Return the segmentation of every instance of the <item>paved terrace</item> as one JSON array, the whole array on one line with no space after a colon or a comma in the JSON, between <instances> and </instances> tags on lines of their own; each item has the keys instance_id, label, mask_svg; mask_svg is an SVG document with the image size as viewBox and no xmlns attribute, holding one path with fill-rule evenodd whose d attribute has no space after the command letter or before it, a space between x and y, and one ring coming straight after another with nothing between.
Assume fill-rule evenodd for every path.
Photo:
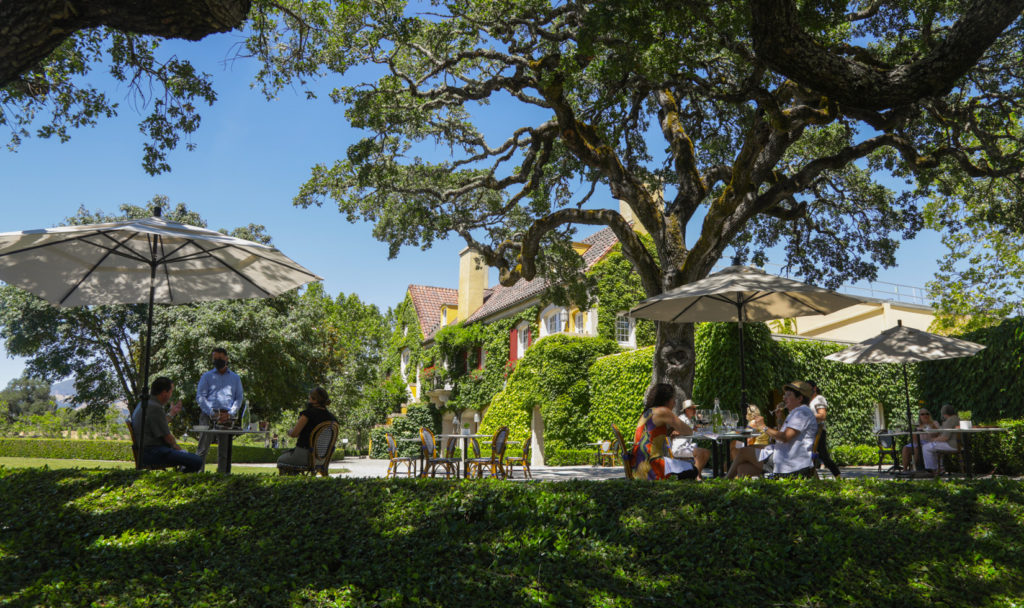
<instances>
[{"instance_id":1,"label":"paved terrace","mask_svg":"<svg viewBox=\"0 0 1024 608\"><path fill-rule=\"evenodd\" d=\"M622 466L610 467L583 465L581 466L541 467L530 468L535 480L554 481L563 481L575 479L598 480L624 478ZM332 470L348 469L347 473L331 474L335 477L371 478L385 476L388 461L383 459L350 458L332 463ZM879 477L876 466L841 467L843 475L850 478ZM818 474L824 479L830 479L831 475L823 467ZM517 470L514 481L521 481L522 477ZM711 475L710 469L705 469L704 473L706 477ZM884 474L881 478L892 478ZM883 470L889 465L883 465Z\"/></svg>"}]
</instances>

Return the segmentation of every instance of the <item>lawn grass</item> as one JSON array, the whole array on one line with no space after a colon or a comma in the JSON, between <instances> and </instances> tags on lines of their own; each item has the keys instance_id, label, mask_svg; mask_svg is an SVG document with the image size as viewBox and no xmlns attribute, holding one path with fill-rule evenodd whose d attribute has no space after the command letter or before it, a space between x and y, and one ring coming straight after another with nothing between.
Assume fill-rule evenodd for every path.
<instances>
[{"instance_id":1,"label":"lawn grass","mask_svg":"<svg viewBox=\"0 0 1024 608\"><path fill-rule=\"evenodd\" d=\"M914 483L862 480L839 483L798 480L650 484L623 480L551 482L420 479L334 479L241 475L187 475L127 470L53 470L0 468L0 603L22 606L460 606L782 606L1019 607L1024 593L1024 485L1009 479Z\"/></svg>"}]
</instances>

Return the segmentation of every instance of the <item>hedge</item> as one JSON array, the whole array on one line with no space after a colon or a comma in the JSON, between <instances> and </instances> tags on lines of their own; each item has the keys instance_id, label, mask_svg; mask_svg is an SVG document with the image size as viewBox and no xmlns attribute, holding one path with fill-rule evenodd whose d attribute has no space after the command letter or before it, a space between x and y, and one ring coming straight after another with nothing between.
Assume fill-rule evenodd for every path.
<instances>
[{"instance_id":1,"label":"hedge","mask_svg":"<svg viewBox=\"0 0 1024 608\"><path fill-rule=\"evenodd\" d=\"M38 438L0 438L0 456L5 457L44 458L100 460L133 461L129 441L81 440ZM232 462L249 463L275 463L283 450L254 446L232 445ZM206 463L217 463L217 445L212 445L206 456ZM343 459L344 455L339 449L333 459L338 460ZM186 443L182 447L194 452L194 446Z\"/></svg>"},{"instance_id":2,"label":"hedge","mask_svg":"<svg viewBox=\"0 0 1024 608\"><path fill-rule=\"evenodd\" d=\"M923 363L917 367L916 374L923 398L929 403L940 404L949 402L960 410L971 410L975 421L994 421L998 419L1024 419L1024 319L1014 318L1003 321L1000 325L969 332L957 337L987 345L985 349L971 357Z\"/></svg>"},{"instance_id":3,"label":"hedge","mask_svg":"<svg viewBox=\"0 0 1024 608\"><path fill-rule=\"evenodd\" d=\"M1024 592L1020 548L1024 543L1024 485L1004 479L959 483L901 483L867 480L837 484L810 481L705 483L557 482L318 479L72 470L0 470L0 603L22 606L310 606L593 606L962 606L1017 607Z\"/></svg>"},{"instance_id":4,"label":"hedge","mask_svg":"<svg viewBox=\"0 0 1024 608\"><path fill-rule=\"evenodd\" d=\"M436 434L440 426L438 413L434 407L422 404L417 404L408 408L406 415L394 418L391 425L376 427L370 432L371 442L370 457L378 459L388 458L386 434L391 433L395 440L400 456L419 457L420 453L420 443L398 441L401 439L419 437L419 431L421 427L426 427Z\"/></svg>"},{"instance_id":5,"label":"hedge","mask_svg":"<svg viewBox=\"0 0 1024 608\"><path fill-rule=\"evenodd\" d=\"M510 439L525 440L528 433L533 408L539 406L545 428L545 451L566 448L582 448L590 436L588 371L593 362L600 356L619 351L618 344L608 339L558 334L543 338L530 347L523 358L519 360L504 390L496 396L481 422L480 432L485 434L493 432L502 425L509 425Z\"/></svg>"},{"instance_id":6,"label":"hedge","mask_svg":"<svg viewBox=\"0 0 1024 608\"><path fill-rule=\"evenodd\" d=\"M590 419L588 425L590 443L612 438L611 424L616 424L625 437L632 438L633 431L643 410L643 399L651 380L654 348L650 347L600 358L591 366L589 376L589 385L591 396Z\"/></svg>"}]
</instances>

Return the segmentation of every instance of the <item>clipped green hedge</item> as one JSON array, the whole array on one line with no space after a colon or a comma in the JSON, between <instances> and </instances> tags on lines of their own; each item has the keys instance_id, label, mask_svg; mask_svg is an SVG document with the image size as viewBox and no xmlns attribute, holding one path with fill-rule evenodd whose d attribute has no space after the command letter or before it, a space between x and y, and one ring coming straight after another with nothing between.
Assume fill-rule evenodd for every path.
<instances>
[{"instance_id":1,"label":"clipped green hedge","mask_svg":"<svg viewBox=\"0 0 1024 608\"><path fill-rule=\"evenodd\" d=\"M437 435L439 426L437 413L435 408L422 404L418 404L408 407L406 416L394 418L391 425L378 427L371 430L371 443L370 458L383 459L388 458L386 434L390 432L395 440L400 456L419 457L420 453L420 443L398 441L402 438L418 438L421 426L428 428Z\"/></svg>"},{"instance_id":2,"label":"clipped green hedge","mask_svg":"<svg viewBox=\"0 0 1024 608\"><path fill-rule=\"evenodd\" d=\"M1024 592L1020 547L1024 545L1024 485L1003 478L964 483L901 483L867 480L846 483L745 481L725 483L536 482L328 479L195 475L158 472L0 469L0 603L20 606L283 607L376 606L638 606L960 606L1017 607Z\"/></svg>"},{"instance_id":3,"label":"clipped green hedge","mask_svg":"<svg viewBox=\"0 0 1024 608\"><path fill-rule=\"evenodd\" d=\"M962 410L971 410L975 421L994 421L998 419L1024 419L1024 318L1011 318L1003 321L1000 325L969 332L957 337L986 345L985 349L971 357L923 363L917 366L916 373L922 396L928 403L940 405L947 402Z\"/></svg>"},{"instance_id":4,"label":"clipped green hedge","mask_svg":"<svg viewBox=\"0 0 1024 608\"><path fill-rule=\"evenodd\" d=\"M590 391L588 385L588 369L598 357L619 351L618 345L609 339L558 334L543 338L530 347L519 361L504 390L497 395L481 422L480 433L491 433L504 424L509 426L511 439L524 440L529 432L530 419L534 406L539 406L545 429L545 451L582 447L588 440L589 430Z\"/></svg>"},{"instance_id":5,"label":"clipped green hedge","mask_svg":"<svg viewBox=\"0 0 1024 608\"><path fill-rule=\"evenodd\" d=\"M634 429L643 410L643 398L651 381L654 347L650 347L598 358L590 368L589 385L591 396L590 419L588 425L589 442L597 442L612 438L611 424L615 423L626 438L632 438Z\"/></svg>"},{"instance_id":6,"label":"clipped green hedge","mask_svg":"<svg viewBox=\"0 0 1024 608\"><path fill-rule=\"evenodd\" d=\"M130 442L124 441L53 439L47 438L0 438L0 456L8 457L133 461ZM232 462L245 463L275 463L282 450L262 447L238 445L232 445ZM212 445L206 456L206 463L217 463L217 445ZM190 451L194 451L194 444L182 443L182 447ZM344 455L340 451L335 454L334 460L342 459Z\"/></svg>"},{"instance_id":7,"label":"clipped green hedge","mask_svg":"<svg viewBox=\"0 0 1024 608\"><path fill-rule=\"evenodd\" d=\"M597 448L583 449L564 449L545 450L545 464L548 466L564 466L587 465L595 464Z\"/></svg>"}]
</instances>

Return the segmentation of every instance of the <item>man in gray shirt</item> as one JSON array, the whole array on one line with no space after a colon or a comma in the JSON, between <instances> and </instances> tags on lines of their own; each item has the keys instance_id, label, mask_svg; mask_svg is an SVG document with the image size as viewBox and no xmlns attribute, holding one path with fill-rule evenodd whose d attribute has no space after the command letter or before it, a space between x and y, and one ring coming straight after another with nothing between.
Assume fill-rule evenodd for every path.
<instances>
[{"instance_id":1,"label":"man in gray shirt","mask_svg":"<svg viewBox=\"0 0 1024 608\"><path fill-rule=\"evenodd\" d=\"M140 444L140 457L143 464L149 466L179 466L186 472L196 472L201 470L203 462L201 457L181 449L166 422L181 410L181 401L177 402L171 406L169 413L164 410L173 393L174 386L172 381L165 377L158 377L152 384L146 412L146 429L141 429L141 418L142 404L137 405L132 415L132 422L136 439Z\"/></svg>"}]
</instances>

